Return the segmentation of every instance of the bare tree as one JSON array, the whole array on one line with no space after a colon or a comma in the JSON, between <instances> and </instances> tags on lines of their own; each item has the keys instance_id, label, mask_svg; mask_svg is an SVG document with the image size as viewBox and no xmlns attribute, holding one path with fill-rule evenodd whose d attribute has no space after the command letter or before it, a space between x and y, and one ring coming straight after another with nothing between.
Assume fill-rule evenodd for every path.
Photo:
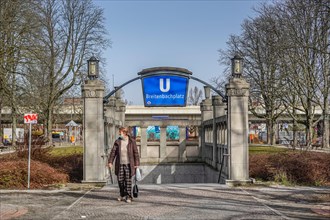
<instances>
[{"instance_id":1,"label":"bare tree","mask_svg":"<svg viewBox=\"0 0 330 220\"><path fill-rule=\"evenodd\" d=\"M264 3L256 10L258 14L256 18L252 18L245 20L242 26L243 32L240 36L231 36L227 44L229 49L220 51L220 61L226 63L237 52L245 57L245 74L251 85L250 109L256 116L266 119L268 138L268 143L274 143L274 126L277 120L284 112L289 113L294 122L294 130L300 123L306 126L307 139L310 146L316 124L323 119L323 146L329 146L329 79L329 48L330 36L329 32L330 24L329 8L330 2L325 0L311 1L286 0L269 5ZM323 112L321 117L316 117L316 107L321 107ZM258 109L253 107L260 107L264 112L258 114Z\"/></svg>"},{"instance_id":2,"label":"bare tree","mask_svg":"<svg viewBox=\"0 0 330 220\"><path fill-rule=\"evenodd\" d=\"M77 84L73 86L58 100L53 112L54 113L53 122L53 123L60 124L66 124L69 120L73 120L78 123L82 123L82 114L83 110L82 107L81 88L81 84Z\"/></svg>"},{"instance_id":3,"label":"bare tree","mask_svg":"<svg viewBox=\"0 0 330 220\"><path fill-rule=\"evenodd\" d=\"M316 31L317 36L318 40L317 41L316 50L319 51L319 66L318 70L319 74L319 89L322 95L319 104L322 108L323 114L323 119L322 146L326 148L330 148L330 87L330 1L320 1L318 12L318 27Z\"/></svg>"},{"instance_id":4,"label":"bare tree","mask_svg":"<svg viewBox=\"0 0 330 220\"><path fill-rule=\"evenodd\" d=\"M22 103L20 98L21 92L21 86L20 84L23 73L22 71L25 61L24 57L26 49L28 48L27 41L29 37L29 33L33 32L35 20L35 18L31 13L34 4L33 0L29 1L17 0L9 1L11 0L2 0L0 3L0 95L1 99L0 104L0 111L3 104L11 107L12 125L12 142L15 146L16 138L16 127L19 108L17 107Z\"/></svg>"},{"instance_id":5,"label":"bare tree","mask_svg":"<svg viewBox=\"0 0 330 220\"><path fill-rule=\"evenodd\" d=\"M224 94L226 93L225 90L225 85L227 84L231 74L226 72L230 71L227 69L223 72L225 73L222 77L221 75L217 77L211 78L210 81L211 83L216 89ZM228 66L230 66L230 64L225 64ZM213 90L212 92L214 92Z\"/></svg>"},{"instance_id":6,"label":"bare tree","mask_svg":"<svg viewBox=\"0 0 330 220\"><path fill-rule=\"evenodd\" d=\"M265 120L267 128L267 144L275 144L275 129L276 121L283 111L282 107L281 98L284 92L281 90L283 83L283 73L282 75L279 68L280 55L278 46L281 44L282 38L278 21L274 13L274 6L262 5L258 11L258 17L245 20L242 25L243 33L239 36L231 36L227 44L229 48L227 51L220 50L220 62L226 63L237 53L243 56L245 61L245 70L244 74L251 85L250 106L250 111L256 116ZM260 112L261 107L265 112Z\"/></svg>"},{"instance_id":7,"label":"bare tree","mask_svg":"<svg viewBox=\"0 0 330 220\"><path fill-rule=\"evenodd\" d=\"M287 82L290 87L290 91L284 100L286 105L294 112L291 116L302 123L306 126L307 140L307 145L310 146L314 135L314 128L319 121L323 119L324 128L323 132L323 146L329 147L329 121L327 117L329 110L329 48L329 41L330 37L329 32L329 7L330 3L327 1L306 1L288 0L278 5L278 16L281 20L282 26L285 31L286 37L283 63L287 63ZM316 111L317 107L321 107L323 112L321 117L316 117ZM302 120L297 118L297 111L303 112L306 117Z\"/></svg>"},{"instance_id":8,"label":"bare tree","mask_svg":"<svg viewBox=\"0 0 330 220\"><path fill-rule=\"evenodd\" d=\"M196 85L194 88L190 88L189 92L188 103L191 105L195 105L195 106L199 104L201 102L202 98L202 94L203 94L201 89L199 89Z\"/></svg>"},{"instance_id":9,"label":"bare tree","mask_svg":"<svg viewBox=\"0 0 330 220\"><path fill-rule=\"evenodd\" d=\"M110 42L106 37L106 32L104 26L103 10L95 6L91 0L38 0L39 4L35 11L35 13L39 20L39 30L34 33L30 40L31 47L30 54L31 63L27 69L28 75L26 79L31 84L33 89L29 90L29 94L35 98L45 125L44 129L50 141L53 121L53 110L60 97L74 85L84 78L83 72L86 72L86 61L93 55L100 57L102 50L109 46Z\"/></svg>"}]
</instances>

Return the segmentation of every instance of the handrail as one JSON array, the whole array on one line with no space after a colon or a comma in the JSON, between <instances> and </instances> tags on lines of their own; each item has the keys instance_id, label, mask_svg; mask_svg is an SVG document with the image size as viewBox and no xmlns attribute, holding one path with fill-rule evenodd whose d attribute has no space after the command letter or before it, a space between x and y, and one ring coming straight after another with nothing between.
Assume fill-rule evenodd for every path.
<instances>
[{"instance_id":1,"label":"handrail","mask_svg":"<svg viewBox=\"0 0 330 220\"><path fill-rule=\"evenodd\" d=\"M219 175L218 179L218 183L220 183L220 182L222 171L223 166L224 162L224 158L225 156L229 156L229 154L223 154L221 163Z\"/></svg>"}]
</instances>

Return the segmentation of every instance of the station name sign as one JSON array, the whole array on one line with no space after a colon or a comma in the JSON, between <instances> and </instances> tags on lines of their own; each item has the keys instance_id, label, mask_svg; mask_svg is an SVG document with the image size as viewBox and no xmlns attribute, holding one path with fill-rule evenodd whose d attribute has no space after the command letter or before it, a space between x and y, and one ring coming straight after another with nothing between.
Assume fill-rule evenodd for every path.
<instances>
[{"instance_id":1,"label":"station name sign","mask_svg":"<svg viewBox=\"0 0 330 220\"><path fill-rule=\"evenodd\" d=\"M141 77L143 94L144 102L145 107L182 107L186 106L188 86L189 84L189 74L192 74L188 70L179 68L167 67L160 67L154 68L146 69L140 72Z\"/></svg>"}]
</instances>

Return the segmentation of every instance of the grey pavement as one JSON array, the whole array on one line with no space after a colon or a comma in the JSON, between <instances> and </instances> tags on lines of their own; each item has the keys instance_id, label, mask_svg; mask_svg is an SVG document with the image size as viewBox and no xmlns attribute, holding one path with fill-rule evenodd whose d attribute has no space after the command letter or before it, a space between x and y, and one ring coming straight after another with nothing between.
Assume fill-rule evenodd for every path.
<instances>
[{"instance_id":1,"label":"grey pavement","mask_svg":"<svg viewBox=\"0 0 330 220\"><path fill-rule=\"evenodd\" d=\"M225 185L213 184L182 184L140 185L139 187L139 197L134 199L132 203L118 202L116 199L118 195L118 187L114 185L108 185L102 188L95 188L83 190L62 189L58 190L0 190L0 219L51 219L55 220L70 219L183 219L281 219L330 219L330 188L306 187L261 186L239 187L229 187Z\"/></svg>"}]
</instances>

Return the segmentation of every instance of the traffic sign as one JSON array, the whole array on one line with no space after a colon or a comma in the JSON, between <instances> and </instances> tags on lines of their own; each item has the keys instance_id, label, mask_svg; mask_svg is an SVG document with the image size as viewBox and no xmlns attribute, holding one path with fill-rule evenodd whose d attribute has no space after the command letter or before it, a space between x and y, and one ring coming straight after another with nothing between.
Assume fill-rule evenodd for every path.
<instances>
[{"instance_id":1,"label":"traffic sign","mask_svg":"<svg viewBox=\"0 0 330 220\"><path fill-rule=\"evenodd\" d=\"M34 114L30 113L31 114L24 114L24 123L27 124L37 124L38 114Z\"/></svg>"}]
</instances>

